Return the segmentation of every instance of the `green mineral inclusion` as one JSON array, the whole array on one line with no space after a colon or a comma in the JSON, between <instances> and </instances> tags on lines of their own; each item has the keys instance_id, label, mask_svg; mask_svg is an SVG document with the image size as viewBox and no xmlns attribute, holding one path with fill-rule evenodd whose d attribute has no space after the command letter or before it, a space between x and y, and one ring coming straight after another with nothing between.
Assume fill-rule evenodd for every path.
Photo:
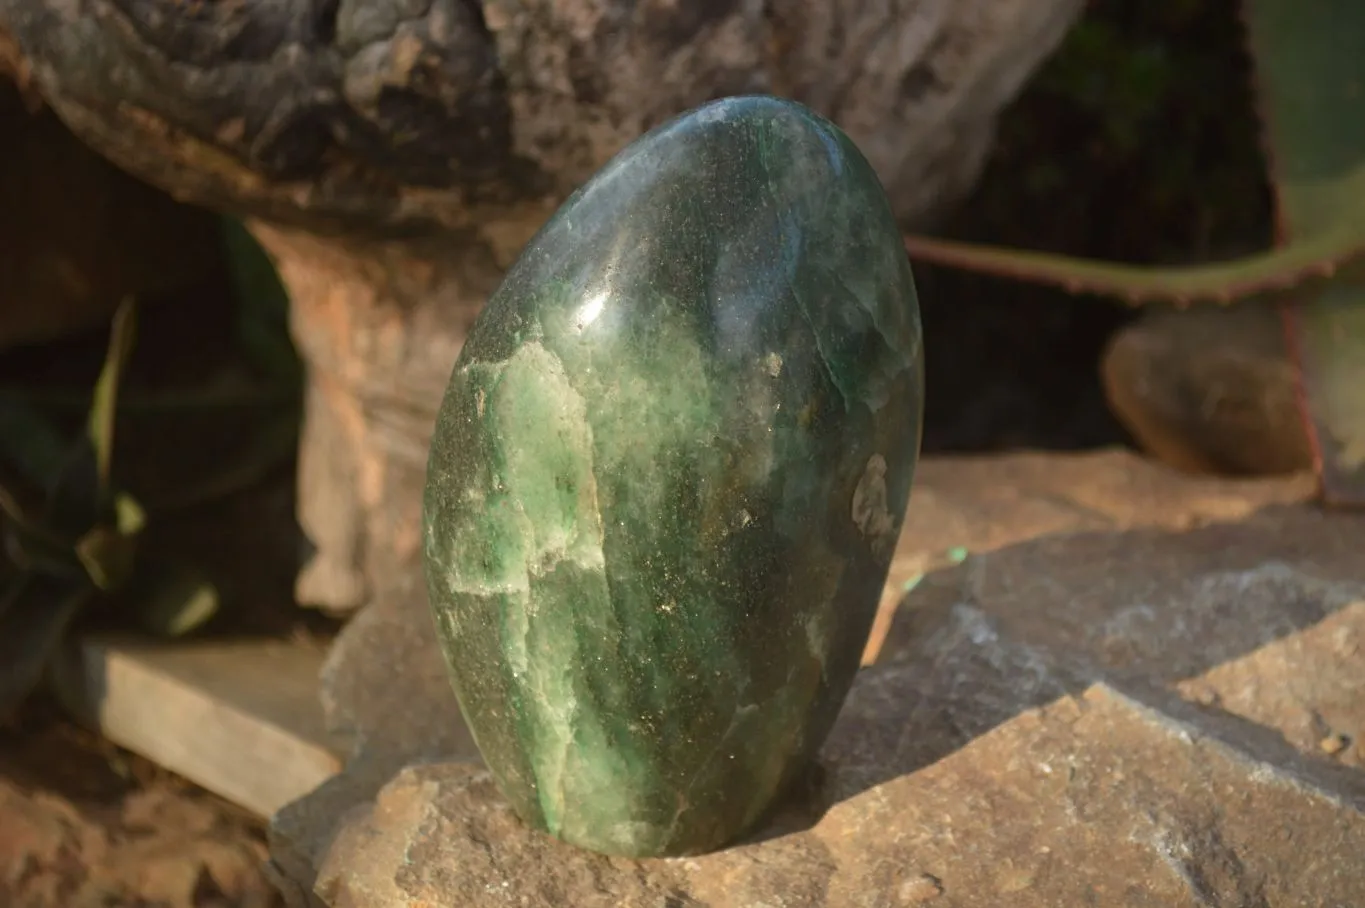
<instances>
[{"instance_id":1,"label":"green mineral inclusion","mask_svg":"<svg viewBox=\"0 0 1365 908\"><path fill-rule=\"evenodd\" d=\"M569 843L626 857L694 854L721 847L754 828L820 748L857 671L905 509L919 448L923 379L918 305L899 231L873 170L841 130L797 104L765 96L715 101L655 130L628 147L574 195L532 240L478 320L456 364L432 440L424 510L424 551L432 609L462 711L503 794L523 820Z\"/></svg>"}]
</instances>

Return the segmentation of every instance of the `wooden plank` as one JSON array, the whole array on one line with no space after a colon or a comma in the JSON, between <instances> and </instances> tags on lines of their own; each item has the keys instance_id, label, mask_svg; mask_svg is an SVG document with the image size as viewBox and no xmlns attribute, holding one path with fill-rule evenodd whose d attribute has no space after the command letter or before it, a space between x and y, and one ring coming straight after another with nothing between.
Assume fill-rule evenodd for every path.
<instances>
[{"instance_id":1,"label":"wooden plank","mask_svg":"<svg viewBox=\"0 0 1365 908\"><path fill-rule=\"evenodd\" d=\"M272 640L167 644L121 639L87 638L60 666L57 686L68 709L112 741L142 755L258 815L267 817L340 771L348 743L325 732L318 693L318 674L325 654L321 646Z\"/></svg>"}]
</instances>

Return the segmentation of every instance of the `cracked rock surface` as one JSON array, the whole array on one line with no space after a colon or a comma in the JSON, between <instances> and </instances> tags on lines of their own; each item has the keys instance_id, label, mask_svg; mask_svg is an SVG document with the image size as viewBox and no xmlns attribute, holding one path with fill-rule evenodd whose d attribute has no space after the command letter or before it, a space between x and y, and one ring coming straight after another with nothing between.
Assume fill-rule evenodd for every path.
<instances>
[{"instance_id":1,"label":"cracked rock surface","mask_svg":"<svg viewBox=\"0 0 1365 908\"><path fill-rule=\"evenodd\" d=\"M331 716L358 732L359 749L347 772L274 818L271 847L276 874L294 905L542 904L676 906L1309 905L1365 905L1365 515L1325 512L1301 502L1312 489L1300 479L1234 483L1195 480L1113 451L1079 457L1028 455L926 464L896 560L920 571L892 579L911 588L897 608L874 663L863 669L812 776L773 823L743 844L698 858L634 861L581 852L525 828L502 801L459 724L420 594L397 592L356 620L333 655L326 685ZM916 535L916 503L939 512L953 558L935 554L941 540Z\"/></svg>"}]
</instances>

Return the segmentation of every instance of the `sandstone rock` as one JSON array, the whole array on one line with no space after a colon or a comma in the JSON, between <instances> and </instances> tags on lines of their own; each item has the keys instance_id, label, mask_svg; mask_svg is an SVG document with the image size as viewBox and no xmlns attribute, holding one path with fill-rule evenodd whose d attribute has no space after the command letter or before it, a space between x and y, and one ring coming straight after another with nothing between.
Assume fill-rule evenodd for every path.
<instances>
[{"instance_id":1,"label":"sandstone rock","mask_svg":"<svg viewBox=\"0 0 1365 908\"><path fill-rule=\"evenodd\" d=\"M460 714L458 703L450 686L420 576L410 573L405 581L353 619L342 632L323 667L321 700L330 730L355 741L355 751L343 774L330 780L312 794L278 812L271 822L271 855L276 883L295 906L307 903L317 867L340 816L373 797L376 791L408 762L443 758L481 764L481 757Z\"/></svg>"},{"instance_id":2,"label":"sandstone rock","mask_svg":"<svg viewBox=\"0 0 1365 908\"><path fill-rule=\"evenodd\" d=\"M1025 708L1035 707L1097 679L1154 688L1177 684L1198 703L1216 703L1201 690L1220 683L1231 698L1227 671L1240 663L1238 696L1258 698L1247 680L1259 671L1298 671L1315 677L1296 686L1295 709L1328 711L1349 733L1353 701L1365 698L1365 666L1351 650L1350 619L1365 593L1365 563L1359 558L1365 515L1326 514L1306 506L1275 506L1236 524L1216 524L1181 533L1146 530L1047 537L967 559L962 565L932 574L901 603L877 666L864 670L826 747L838 791L850 791L880 779L874 766L924 766ZM1297 669L1284 668L1285 652L1313 652L1311 641L1331 641L1337 660L1320 665L1305 657ZM1239 701L1228 711L1264 723L1277 713L1271 703ZM1308 750L1322 758L1316 739ZM877 731L850 734L850 726ZM1259 689L1274 688L1271 675Z\"/></svg>"},{"instance_id":3,"label":"sandstone rock","mask_svg":"<svg viewBox=\"0 0 1365 908\"><path fill-rule=\"evenodd\" d=\"M912 500L900 538L866 661L874 659L900 599L932 570L953 564L970 554L984 554L1016 542L1053 534L1144 527L1178 530L1241 519L1266 506L1307 500L1316 489L1311 474L1294 474L1276 482L1188 475L1119 448L1081 453L1041 453L924 459L917 472Z\"/></svg>"},{"instance_id":4,"label":"sandstone rock","mask_svg":"<svg viewBox=\"0 0 1365 908\"><path fill-rule=\"evenodd\" d=\"M1300 632L1283 637L1240 658L1230 660L1176 686L1183 696L1197 703L1214 706L1280 732L1289 744L1308 754L1319 754L1360 769L1365 769L1365 601L1356 601Z\"/></svg>"},{"instance_id":5,"label":"sandstone rock","mask_svg":"<svg viewBox=\"0 0 1365 908\"><path fill-rule=\"evenodd\" d=\"M5 780L0 785L0 904L17 908L91 908L116 904L156 905L177 908L226 903L247 908L275 908L279 897L260 873L261 845L223 815L222 807L163 789L147 789L130 794L114 811L84 810L63 797L44 791L28 791Z\"/></svg>"},{"instance_id":6,"label":"sandstone rock","mask_svg":"<svg viewBox=\"0 0 1365 908\"><path fill-rule=\"evenodd\" d=\"M1312 489L1299 480L1211 484L1115 454L1077 458L1012 457L927 468L910 506L936 499L952 541L973 551L925 573L899 608L878 662L863 670L822 754L821 768L766 829L742 845L696 859L633 862L596 857L531 832L515 820L456 732L434 640L418 601L369 610L333 655L328 685L332 717L360 731L360 754L346 774L275 817L271 854L297 905L537 904L688 906L1058 905L1356 904L1365 901L1365 781L1354 756L1365 686L1359 643L1365 596L1365 516L1327 513L1290 503ZM1045 514L1048 501L1077 521L1032 518L1047 535L1029 540L1024 513ZM974 494L993 474L1017 484L1014 493ZM1020 528L1014 540L993 534L1010 525Z\"/></svg>"},{"instance_id":7,"label":"sandstone rock","mask_svg":"<svg viewBox=\"0 0 1365 908\"><path fill-rule=\"evenodd\" d=\"M1117 417L1150 453L1175 466L1192 471L1268 476L1311 468L1313 451L1298 407L1296 381L1278 309L1258 302L1224 308L1207 306L1180 311L1154 310L1115 334L1103 356L1101 375L1107 399Z\"/></svg>"},{"instance_id":8,"label":"sandstone rock","mask_svg":"<svg viewBox=\"0 0 1365 908\"><path fill-rule=\"evenodd\" d=\"M1181 534L1156 530L1053 536L968 559L951 579L957 604L969 604L997 626L998 633L1062 661L1091 676L1135 677L1174 684L1316 623L1356 599L1365 598L1365 560L1361 557L1365 515L1327 512L1308 506L1275 506L1237 523L1215 524ZM903 659L922 614L890 630L883 658ZM916 612L913 596L905 605Z\"/></svg>"},{"instance_id":9,"label":"sandstone rock","mask_svg":"<svg viewBox=\"0 0 1365 908\"><path fill-rule=\"evenodd\" d=\"M320 869L317 891L328 904L406 906L433 904L629 906L814 906L997 905L1121 904L1131 906L1353 904L1365 894L1358 861L1365 848L1365 786L1285 757L1256 738L1191 715L1172 716L1163 708L1101 684L1021 714L925 769L894 778L833 805L814 825L695 859L642 861L605 858L565 846L522 827L498 798L488 773L462 764L435 764L405 770L345 825Z\"/></svg>"}]
</instances>

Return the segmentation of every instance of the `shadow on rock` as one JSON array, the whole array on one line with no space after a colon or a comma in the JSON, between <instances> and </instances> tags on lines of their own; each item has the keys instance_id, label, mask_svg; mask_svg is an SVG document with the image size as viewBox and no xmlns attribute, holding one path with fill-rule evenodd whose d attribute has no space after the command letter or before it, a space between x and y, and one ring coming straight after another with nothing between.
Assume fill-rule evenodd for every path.
<instances>
[{"instance_id":1,"label":"shadow on rock","mask_svg":"<svg viewBox=\"0 0 1365 908\"><path fill-rule=\"evenodd\" d=\"M1192 678L1316 624L1347 604L1365 598L1365 517L1321 512L1313 508L1275 506L1242 523L1213 525L1180 534L1150 530L1056 536L1014 545L930 574L901 604L878 663L862 672L822 755L829 769L824 794L828 805L935 762L1015 715L1104 680L1117 685L1169 685Z\"/></svg>"},{"instance_id":2,"label":"shadow on rock","mask_svg":"<svg viewBox=\"0 0 1365 908\"><path fill-rule=\"evenodd\" d=\"M326 680L330 712L358 736L359 752L345 774L275 817L271 846L277 874L301 905L310 889L330 904L413 904L455 896L472 906L515 897L538 904L743 905L781 896L798 905L904 905L967 887L984 901L1032 891L1041 904L1067 903L1109 885L1105 872L1136 880L1172 905L1197 895L1233 899L1300 873L1279 865L1271 819L1287 811L1323 832L1325 856L1365 848L1365 773L1286 744L1297 711L1364 726L1365 516L1273 505L1239 522L1177 532L1142 530L1049 536L1006 547L926 575L902 604L877 663L861 673L813 772L763 830L735 847L693 859L632 861L589 854L527 829L503 802L461 725L420 591L409 590L352 623L333 655ZM1302 649L1291 659L1222 676L1217 673L1344 617L1322 644L1341 647L1342 662ZM1285 687L1278 670L1324 679L1284 708L1249 710L1239 698L1249 676L1269 690ZM1092 865L1083 873L1047 878L1041 854ZM1230 853L1246 871L1216 883L1200 883Z\"/></svg>"}]
</instances>

